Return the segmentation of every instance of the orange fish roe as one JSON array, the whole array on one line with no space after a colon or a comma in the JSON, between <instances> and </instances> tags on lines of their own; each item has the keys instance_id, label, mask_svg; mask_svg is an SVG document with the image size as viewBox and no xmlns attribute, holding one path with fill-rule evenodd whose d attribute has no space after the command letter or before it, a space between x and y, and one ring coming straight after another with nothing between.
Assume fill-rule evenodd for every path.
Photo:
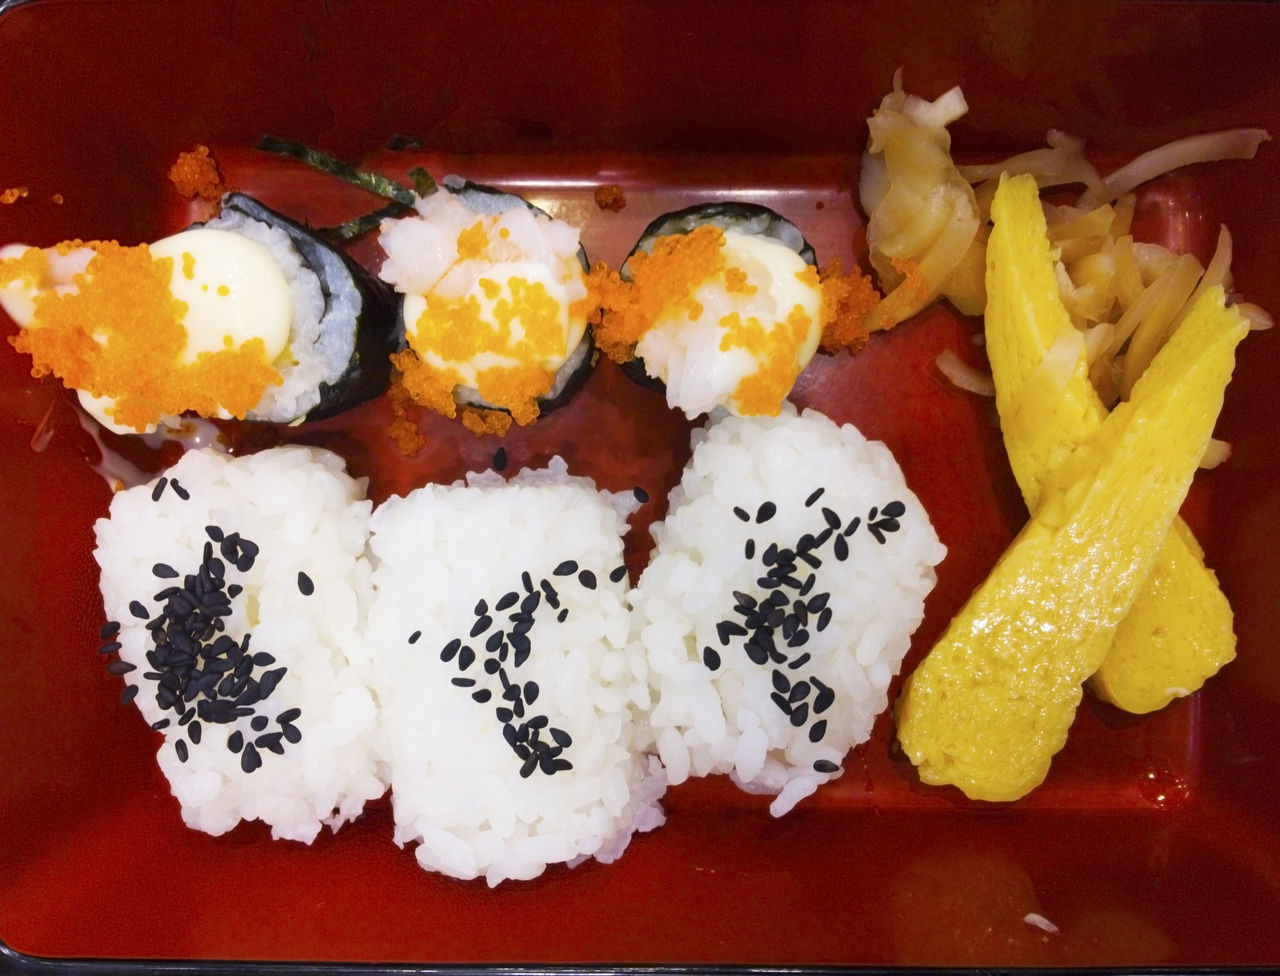
<instances>
[{"instance_id":1,"label":"orange fish roe","mask_svg":"<svg viewBox=\"0 0 1280 976\"><path fill-rule=\"evenodd\" d=\"M741 379L733 394L739 413L745 416L761 415L776 416L780 411L781 404L792 388L801 370L796 353L808 334L812 322L801 306L795 305L784 322L778 322L768 331L756 317L749 317L744 323L736 312L722 318L719 324L727 331L720 341L720 350L725 351L742 347L755 357L759 365L757 371Z\"/></svg>"},{"instance_id":2,"label":"orange fish roe","mask_svg":"<svg viewBox=\"0 0 1280 976\"><path fill-rule=\"evenodd\" d=\"M549 393L554 381L554 371L532 365L511 367L493 367L479 371L477 375L476 390L484 400L510 413L513 420L520 425L526 425L535 421L539 415L537 399Z\"/></svg>"},{"instance_id":3,"label":"orange fish roe","mask_svg":"<svg viewBox=\"0 0 1280 976\"><path fill-rule=\"evenodd\" d=\"M26 186L15 186L0 191L0 204L12 204L23 198L28 197L29 191Z\"/></svg>"},{"instance_id":4,"label":"orange fish roe","mask_svg":"<svg viewBox=\"0 0 1280 976\"><path fill-rule=\"evenodd\" d=\"M689 296L696 286L720 273L726 267L723 252L724 234L718 227L708 224L697 227L688 233L656 238L650 253L636 252L627 260L631 281L627 282L614 272L593 272L592 278L603 311L594 336L602 351L618 362L625 362L632 358L636 343L664 313L672 309L683 308L693 320L701 315L702 307Z\"/></svg>"},{"instance_id":5,"label":"orange fish roe","mask_svg":"<svg viewBox=\"0 0 1280 976\"><path fill-rule=\"evenodd\" d=\"M168 178L180 194L189 198L197 197L209 201L216 201L222 196L224 189L217 166L207 146L198 145L193 151L180 153L168 173Z\"/></svg>"},{"instance_id":6,"label":"orange fish roe","mask_svg":"<svg viewBox=\"0 0 1280 976\"><path fill-rule=\"evenodd\" d=\"M603 184L596 187L593 194L595 204L601 210L620 211L626 207L626 198L623 190L618 184Z\"/></svg>"},{"instance_id":7,"label":"orange fish roe","mask_svg":"<svg viewBox=\"0 0 1280 976\"><path fill-rule=\"evenodd\" d=\"M188 335L182 321L188 306L173 298L169 285L174 265L170 258L153 258L146 244L128 248L113 242L93 242L94 255L84 273L73 276L74 290L62 293L45 290L35 297L35 324L10 339L16 349L33 357L32 376L56 375L69 387L118 401L108 411L118 424L140 430L159 421L161 415L193 411L207 417L225 411L240 419L260 401L267 385L281 383L281 377L267 362L264 342L256 337L239 347L203 353L191 364L183 360ZM20 274L30 274L31 262L46 260L40 250L30 249L16 260ZM0 264L0 282L12 277L11 261ZM28 280L41 282L47 267Z\"/></svg>"},{"instance_id":8,"label":"orange fish roe","mask_svg":"<svg viewBox=\"0 0 1280 976\"><path fill-rule=\"evenodd\" d=\"M726 292L750 295L757 293L757 287L749 283L747 273L739 267L727 267L724 273Z\"/></svg>"},{"instance_id":9,"label":"orange fish roe","mask_svg":"<svg viewBox=\"0 0 1280 976\"><path fill-rule=\"evenodd\" d=\"M474 434L503 436L509 431L512 421L512 417L503 411L486 409L469 406L463 406L460 411L460 418L463 425Z\"/></svg>"},{"instance_id":10,"label":"orange fish roe","mask_svg":"<svg viewBox=\"0 0 1280 976\"><path fill-rule=\"evenodd\" d=\"M461 378L453 370L439 370L422 361L410 348L391 355L392 364L401 373L401 385L413 401L445 416L456 417L457 405L453 397L453 390Z\"/></svg>"},{"instance_id":11,"label":"orange fish roe","mask_svg":"<svg viewBox=\"0 0 1280 976\"><path fill-rule=\"evenodd\" d=\"M409 414L409 406L413 401L411 396L404 386L403 375L394 369L386 393L392 416L386 428L387 432L403 456L408 457L417 453L426 444L426 439L415 420Z\"/></svg>"},{"instance_id":12,"label":"orange fish roe","mask_svg":"<svg viewBox=\"0 0 1280 976\"><path fill-rule=\"evenodd\" d=\"M565 355L564 331L561 319L562 306L547 291L541 282L529 283L525 278L511 277L506 284L511 298L498 298L502 287L488 278L478 282L488 298L497 300L492 307L492 317L486 316L479 300L472 295L460 302L444 299L433 293L426 296L426 308L416 322L408 337L411 346L420 353L431 351L447 362L464 363L486 352L526 363L558 359ZM518 318L524 333L519 339L513 341L513 325Z\"/></svg>"},{"instance_id":13,"label":"orange fish roe","mask_svg":"<svg viewBox=\"0 0 1280 976\"><path fill-rule=\"evenodd\" d=\"M821 319L823 324L821 347L825 352L834 353L842 349L857 352L867 343L869 336L867 318L882 300L869 276L855 272L845 275L840 259L833 259L822 271L820 284L822 299Z\"/></svg>"},{"instance_id":14,"label":"orange fish roe","mask_svg":"<svg viewBox=\"0 0 1280 976\"><path fill-rule=\"evenodd\" d=\"M459 233L456 241L458 260L462 261L482 258L489 247L489 239L483 221L477 221L475 224Z\"/></svg>"}]
</instances>

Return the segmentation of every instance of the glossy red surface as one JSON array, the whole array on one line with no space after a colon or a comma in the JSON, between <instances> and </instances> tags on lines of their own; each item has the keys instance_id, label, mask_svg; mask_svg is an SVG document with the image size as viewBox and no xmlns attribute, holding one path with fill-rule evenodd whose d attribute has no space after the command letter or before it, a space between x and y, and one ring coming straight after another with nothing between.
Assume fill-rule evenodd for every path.
<instances>
[{"instance_id":1,"label":"glossy red surface","mask_svg":"<svg viewBox=\"0 0 1280 976\"><path fill-rule=\"evenodd\" d=\"M893 748L889 720L846 762L847 774L782 821L720 779L687 784L667 795L668 825L636 840L619 863L552 869L534 882L489 889L423 873L393 842L387 805L310 847L273 841L255 824L216 839L184 829L152 756L157 745L95 653L101 615L90 528L109 500L96 449L60 388L34 379L7 343L0 345L0 457L6 493L0 528L0 942L30 956L420 963L1199 966L1280 964L1280 574L1273 569L1280 538L1280 331L1247 338L1217 433L1235 447L1229 464L1200 475L1184 510L1236 610L1240 656L1201 693L1150 717L1129 717L1088 697L1042 789L1014 806L984 806L921 784ZM41 0L0 11L0 188L27 186L28 196L0 209L0 240L47 244L69 237L153 240L189 216L164 177L177 152L208 143L232 184L297 217L323 221L363 212L370 197L250 149L264 132L301 140L400 176L415 162L507 187L580 224L591 257L618 263L650 217L683 204L730 196L768 203L796 221L825 259L859 257L862 222L853 194L866 117L902 64L908 88L930 96L961 83L972 110L953 130L956 155L977 160L1039 145L1051 126L1079 134L1112 163L1175 136L1241 124L1280 130L1280 5L1232 3L629 3L191 2ZM907 666L917 660L1025 519L990 405L948 387L931 365L945 347L981 365L974 323L940 306L875 341L857 357L819 358L793 396L890 444L950 550ZM642 485L652 494L628 541L633 570L644 562L648 527L687 454L688 424L605 362L570 406L499 442L429 419L427 449L404 460L384 436L385 402L309 428L267 435L337 448L378 498L486 466L502 442L514 469L558 454L611 489ZM1224 221L1234 235L1236 285L1251 300L1280 313L1280 153L1272 143L1255 160L1200 167L1158 181L1141 192L1140 223L1146 237L1206 253ZM622 185L628 204L618 213L595 209L591 190L602 182ZM398 154L379 149L393 133L419 137L426 149ZM112 437L109 447L146 467L163 458Z\"/></svg>"}]
</instances>

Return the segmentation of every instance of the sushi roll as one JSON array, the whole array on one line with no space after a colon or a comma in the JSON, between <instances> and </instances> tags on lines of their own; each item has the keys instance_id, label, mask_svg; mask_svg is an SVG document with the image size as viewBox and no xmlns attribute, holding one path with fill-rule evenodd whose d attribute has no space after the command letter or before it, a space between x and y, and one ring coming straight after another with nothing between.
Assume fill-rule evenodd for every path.
<instances>
[{"instance_id":1,"label":"sushi roll","mask_svg":"<svg viewBox=\"0 0 1280 976\"><path fill-rule=\"evenodd\" d=\"M619 858L635 832L659 826L665 782L654 758L640 753L647 697L642 657L630 651L622 538L635 496L600 493L589 479L569 476L562 461L554 459L546 469L521 472L508 482L492 472L451 485L430 485L380 504L371 521L374 596L366 644L372 683L382 708L378 751L391 787L396 843L413 845L421 867L463 879L530 879L552 864Z\"/></svg>"},{"instance_id":2,"label":"sushi roll","mask_svg":"<svg viewBox=\"0 0 1280 976\"><path fill-rule=\"evenodd\" d=\"M647 227L610 288L603 288L602 313L594 334L599 347L635 377L665 391L668 404L694 419L719 408L737 415L776 415L802 370L815 355L822 333L823 296L814 251L794 224L764 206L729 202L697 206L659 217Z\"/></svg>"},{"instance_id":3,"label":"sushi roll","mask_svg":"<svg viewBox=\"0 0 1280 976\"><path fill-rule=\"evenodd\" d=\"M870 735L875 718L887 707L887 690L910 644L945 550L887 448L811 409L799 415L789 405L775 418L724 418L696 431L692 456L672 494L667 518L653 527L655 550L633 593L633 638L647 658L653 705L649 718L656 748L673 786L694 775L729 774L744 790L775 795L770 810L778 817L838 774L847 751Z\"/></svg>"},{"instance_id":4,"label":"sushi roll","mask_svg":"<svg viewBox=\"0 0 1280 976\"><path fill-rule=\"evenodd\" d=\"M552 217L513 194L450 177L434 192L417 199L414 215L383 221L378 239L387 257L379 274L402 294L402 319L408 348L393 358L412 400L447 416L484 414L484 429L504 432L512 421L524 426L568 400L588 375L596 359L586 320L593 309L587 286L588 262L575 227Z\"/></svg>"},{"instance_id":5,"label":"sushi roll","mask_svg":"<svg viewBox=\"0 0 1280 976\"><path fill-rule=\"evenodd\" d=\"M372 750L377 723L375 700L347 654L356 646L369 599L366 541L371 504L337 455L315 448L285 447L237 458L208 449L191 451L153 483L120 491L95 529L103 602L109 622L103 629L108 670L124 678L124 697L162 737L157 759L188 826L217 836L255 818L270 826L272 836L311 843L325 824L336 830L384 792Z\"/></svg>"},{"instance_id":6,"label":"sushi roll","mask_svg":"<svg viewBox=\"0 0 1280 976\"><path fill-rule=\"evenodd\" d=\"M109 428L121 433L154 431L158 426L176 427L181 414L290 424L325 418L381 393L390 378L389 355L398 345L395 297L389 288L309 230L240 193L224 195L217 217L148 245L72 241L43 249L12 245L0 250L0 303L20 328L13 345L33 358L33 375L54 374L76 392L84 408Z\"/></svg>"}]
</instances>

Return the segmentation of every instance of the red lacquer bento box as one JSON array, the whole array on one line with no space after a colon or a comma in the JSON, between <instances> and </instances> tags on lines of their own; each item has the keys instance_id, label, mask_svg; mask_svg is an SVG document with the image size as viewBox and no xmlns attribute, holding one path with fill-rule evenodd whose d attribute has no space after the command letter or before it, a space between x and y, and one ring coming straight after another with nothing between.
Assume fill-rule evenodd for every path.
<instances>
[{"instance_id":1,"label":"red lacquer bento box","mask_svg":"<svg viewBox=\"0 0 1280 976\"><path fill-rule=\"evenodd\" d=\"M259 823L214 838L185 828L154 759L159 736L119 701L121 686L96 655L102 618L91 524L107 510L112 458L153 471L173 455L82 426L69 395L0 343L0 863L0 970L18 972L309 963L324 967L582 969L987 967L1252 968L1280 966L1280 575L1272 565L1280 548L1280 333L1262 330L1245 339L1216 434L1233 446L1229 462L1199 474L1183 510L1234 608L1239 656L1200 692L1140 718L1087 696L1046 783L1020 803L984 805L920 783L885 714L839 778L782 819L722 778L688 782L667 793L665 827L636 837L619 862L563 867L494 889L425 872L393 842L387 801L312 846L271 840ZM0 209L0 241L47 245L70 238L154 241L192 218L165 174L180 152L208 145L228 182L302 221L333 222L373 208L379 201L302 165L254 150L264 133L298 141L401 180L413 164L506 188L579 225L590 256L617 265L651 217L687 204L727 198L766 203L799 225L823 259L864 260L866 219L856 200L867 118L901 66L908 90L931 97L960 84L971 109L952 129L956 158L981 162L1040 146L1050 128L1082 136L1101 167L1186 134L1246 125L1280 132L1280 5L1260 3L797 2L419 3L408 0L140 0L0 2L0 190L18 189ZM917 663L1026 519L990 401L956 389L934 365L951 348L981 369L980 323L941 303L871 342L859 355L818 356L792 397L889 444L949 550L904 669ZM691 423L605 360L569 406L499 440L442 420L427 424L428 446L405 458L386 437L383 399L331 420L258 437L334 448L379 498L488 467L501 446L514 470L560 455L610 489L647 489L627 543L633 570L644 564L648 532L688 455ZM1223 222L1234 237L1234 284L1252 303L1280 312L1280 151L1265 143L1256 158L1179 169L1139 190L1138 224L1148 239L1207 257ZM596 205L599 185L621 187L623 209ZM352 254L371 262L376 248L364 240Z\"/></svg>"}]
</instances>

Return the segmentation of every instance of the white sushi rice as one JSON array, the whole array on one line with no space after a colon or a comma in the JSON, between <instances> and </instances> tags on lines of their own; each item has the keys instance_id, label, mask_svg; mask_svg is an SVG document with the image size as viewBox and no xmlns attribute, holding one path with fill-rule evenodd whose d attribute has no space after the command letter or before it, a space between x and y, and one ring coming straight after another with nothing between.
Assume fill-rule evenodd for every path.
<instances>
[{"instance_id":1,"label":"white sushi rice","mask_svg":"<svg viewBox=\"0 0 1280 976\"><path fill-rule=\"evenodd\" d=\"M846 752L870 735L875 718L887 706L887 690L923 617L923 604L945 550L887 447L810 409L799 415L788 405L778 418L724 417L695 432L693 455L671 497L667 518L654 526L655 552L632 595L634 640L647 656L653 699L650 719L656 748L673 786L692 776L727 774L748 791L777 794L769 809L778 817L838 774ZM785 559L803 548L817 566L793 555L789 572L770 556L780 549ZM769 622L760 608L773 592L782 594ZM772 640L773 657L758 648Z\"/></svg>"},{"instance_id":2,"label":"white sushi rice","mask_svg":"<svg viewBox=\"0 0 1280 976\"><path fill-rule=\"evenodd\" d=\"M464 879L484 877L489 884L538 876L549 864L618 858L634 832L659 826L665 781L655 760L637 753L635 743L649 738L639 717L647 699L642 656L629 649L625 577L613 572L622 565L626 516L636 505L632 496L599 492L590 480L571 476L556 458L546 470L522 472L508 482L492 473L447 486L429 485L383 503L371 519L374 597L367 637L371 680L382 711L377 749L392 788L396 843L411 844L422 867ZM533 616L525 658L518 653L518 616L524 608ZM547 758L529 760L529 730L541 726L535 737Z\"/></svg>"},{"instance_id":3,"label":"white sushi rice","mask_svg":"<svg viewBox=\"0 0 1280 976\"><path fill-rule=\"evenodd\" d=\"M139 689L134 701L148 723L168 721L157 757L188 826L216 835L254 818L270 825L273 837L312 842L324 824L336 830L385 791L371 750L378 717L373 698L348 659L369 603L369 565L364 556L371 505L361 483L347 476L341 457L315 448L285 447L237 458L209 449L190 451L159 481L115 494L108 516L95 524L102 593L108 617L121 623L119 658L136 667L124 679ZM161 616L168 601L153 598L170 585L191 590L187 577L208 564L205 547L223 566L224 594L237 585L222 632L239 642L251 634L247 654L270 654L245 666L254 682L280 667L287 668L275 689L230 723L194 720L181 725L178 711L158 703L159 675L176 670L172 664L157 668L155 638L134 609L144 608L148 620ZM239 571L206 529L227 538L236 533L259 548L251 566ZM214 697L229 698L215 689L212 695L198 694L184 706L190 713ZM250 749L262 764L248 773L242 766ZM282 755L254 741L271 734ZM288 724L302 735L296 743L281 735ZM300 572L310 580L314 591L306 596ZM282 721L292 708L301 710L296 719ZM233 752L235 734L245 743Z\"/></svg>"}]
</instances>

